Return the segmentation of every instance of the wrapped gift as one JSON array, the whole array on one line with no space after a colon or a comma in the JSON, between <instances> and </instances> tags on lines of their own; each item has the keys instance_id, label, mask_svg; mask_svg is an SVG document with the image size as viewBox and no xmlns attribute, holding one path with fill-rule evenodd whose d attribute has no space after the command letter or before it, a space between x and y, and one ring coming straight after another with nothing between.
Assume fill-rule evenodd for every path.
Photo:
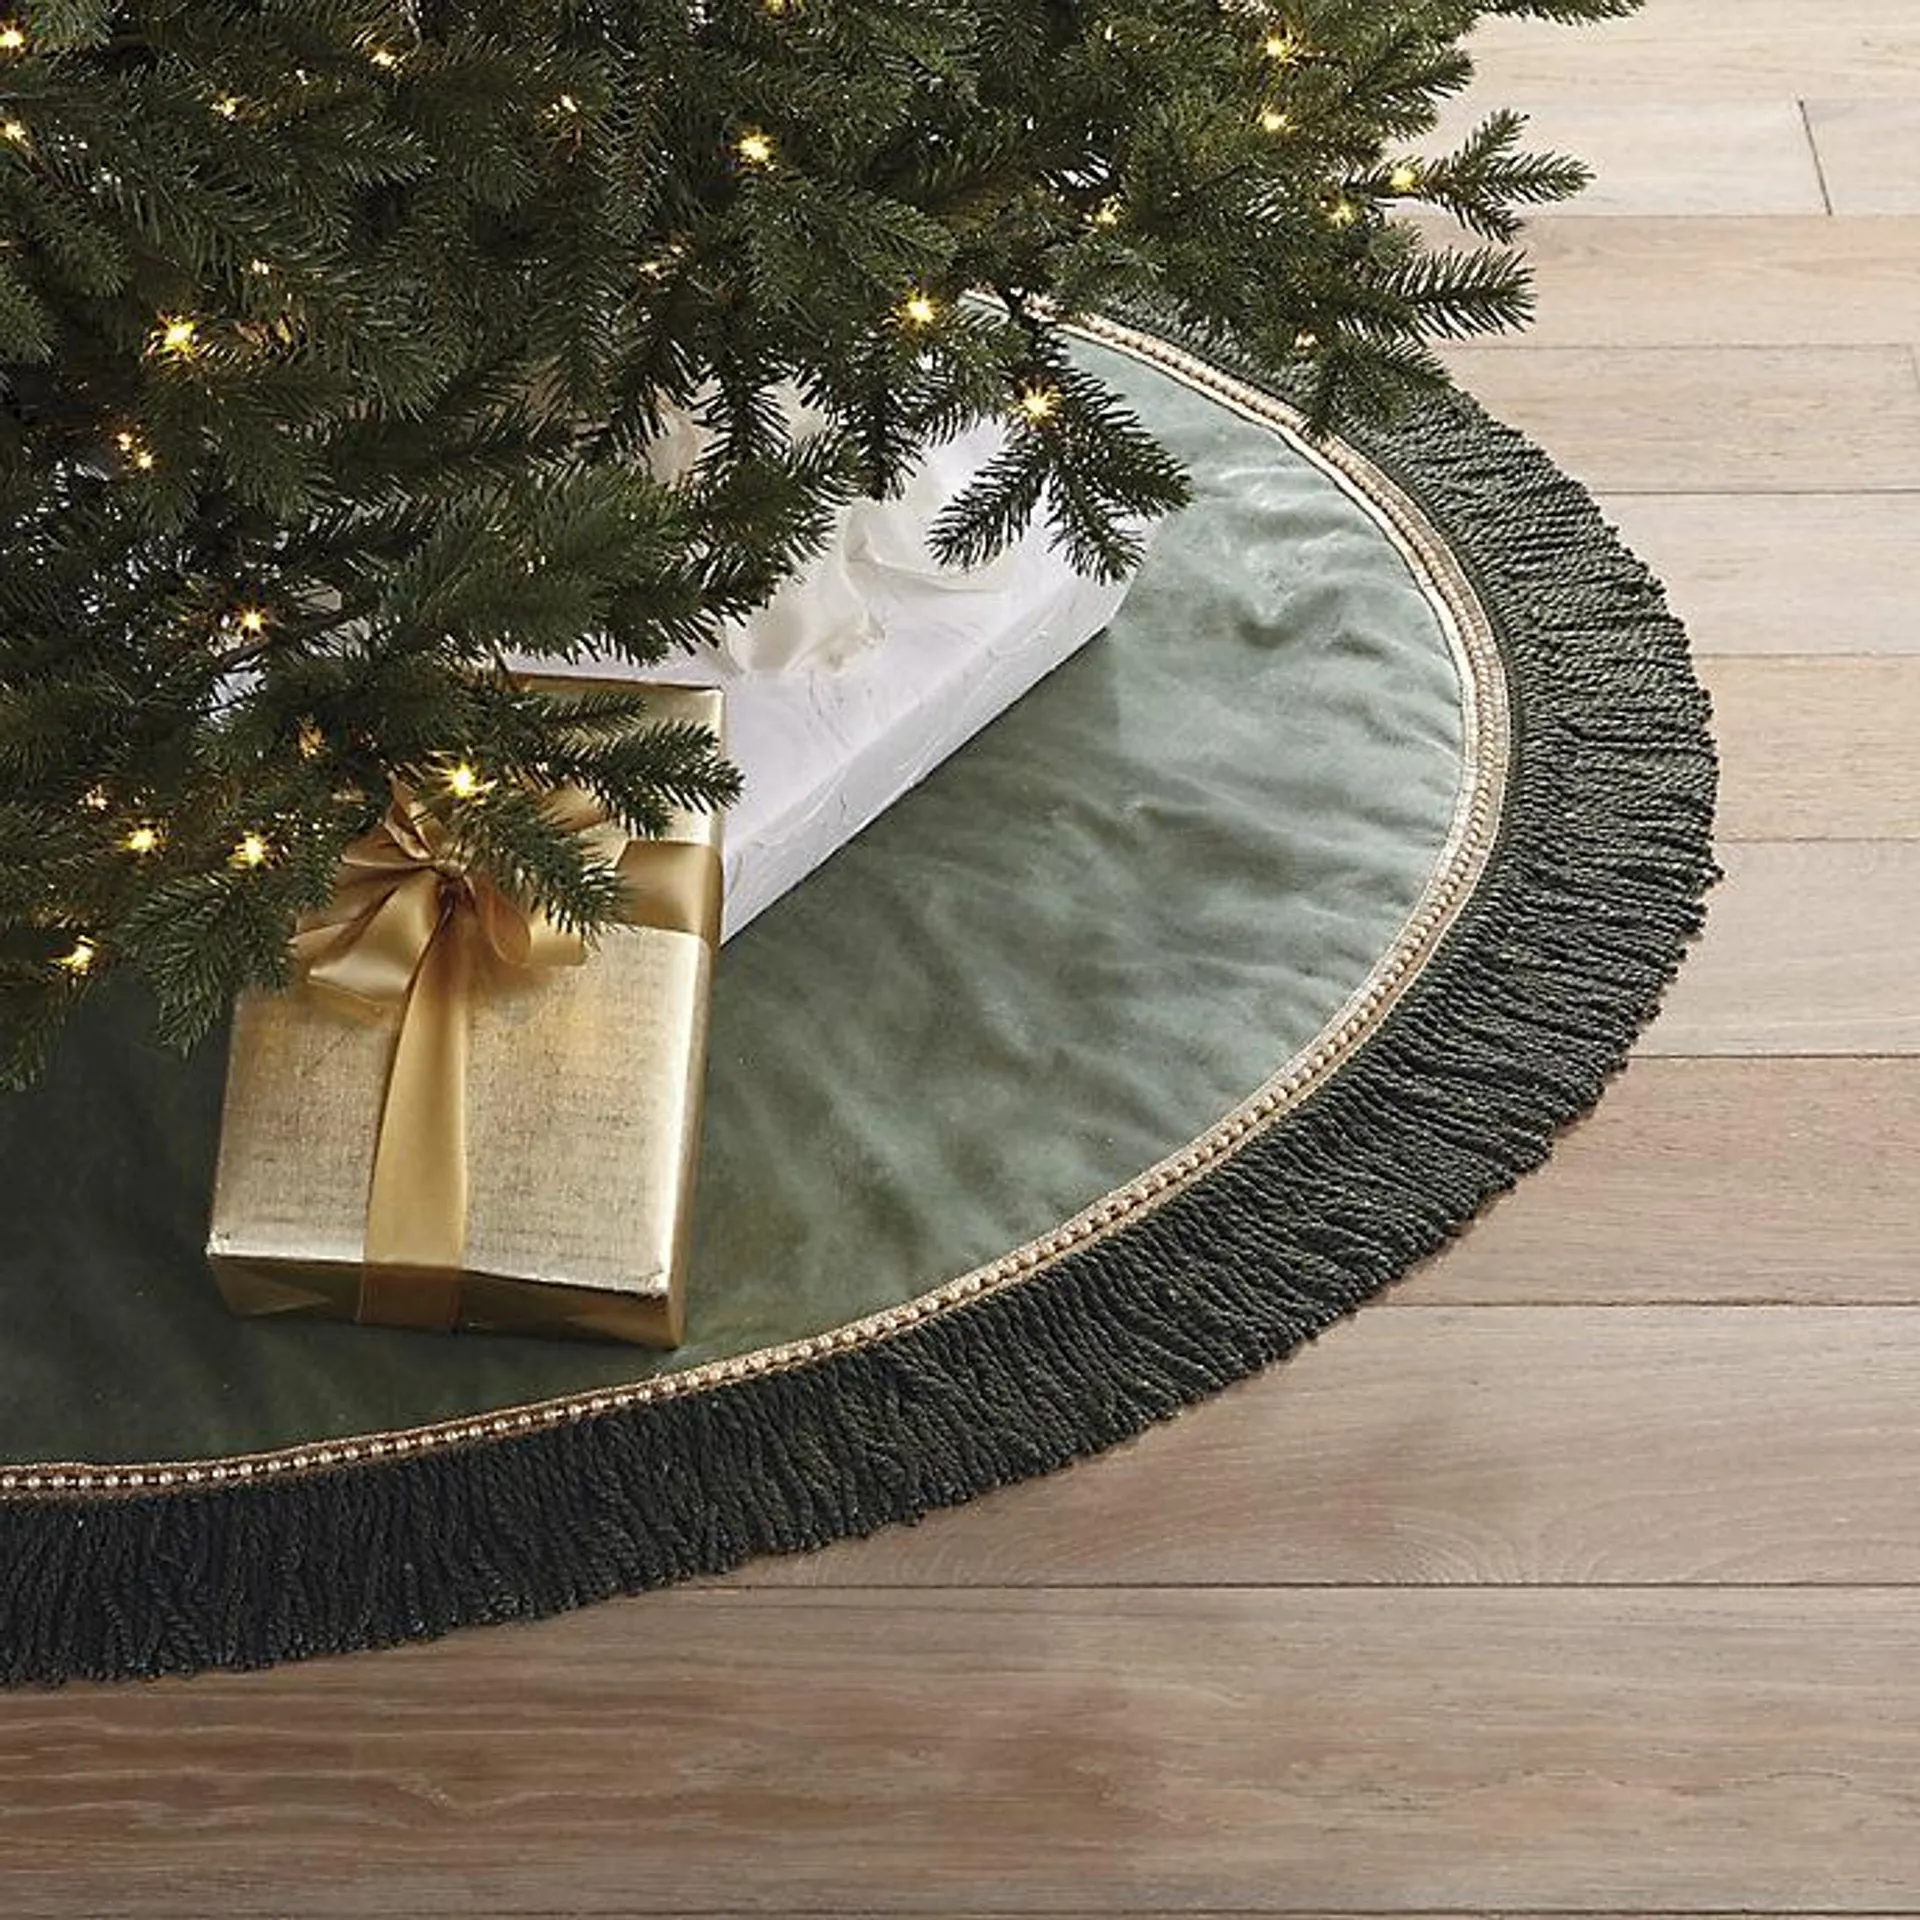
<instances>
[{"instance_id":1,"label":"wrapped gift","mask_svg":"<svg viewBox=\"0 0 1920 1920\"><path fill-rule=\"evenodd\" d=\"M435 863L435 823L399 799L383 825L351 848L335 904L297 936L305 977L288 993L244 997L236 1013L208 1256L227 1302L238 1313L318 1315L384 1325L588 1337L673 1346L683 1335L682 1274L703 1087L709 982L721 904L719 816L680 814L662 839L629 841L575 793L556 802L626 878L626 924L608 930L591 950L477 881L449 878ZM721 696L703 688L652 688L651 716L721 729Z\"/></svg>"},{"instance_id":2,"label":"wrapped gift","mask_svg":"<svg viewBox=\"0 0 1920 1920\"><path fill-rule=\"evenodd\" d=\"M706 684L726 691L730 754L746 782L727 827L725 936L739 931L1109 623L1126 586L1078 576L1041 523L991 563L972 569L944 568L929 551L928 531L942 509L989 463L1004 442L1004 428L990 421L932 452L899 499L850 502L831 542L763 608L726 626L717 643L644 670L591 658L581 671ZM703 435L683 421L654 465L661 478L678 478L699 454ZM568 668L529 660L525 666L561 674Z\"/></svg>"}]
</instances>

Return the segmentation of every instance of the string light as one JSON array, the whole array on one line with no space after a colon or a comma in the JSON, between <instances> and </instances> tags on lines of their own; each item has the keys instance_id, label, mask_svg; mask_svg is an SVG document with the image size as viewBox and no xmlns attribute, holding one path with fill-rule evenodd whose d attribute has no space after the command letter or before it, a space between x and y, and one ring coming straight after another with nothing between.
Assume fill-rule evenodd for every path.
<instances>
[{"instance_id":1,"label":"string light","mask_svg":"<svg viewBox=\"0 0 1920 1920\"><path fill-rule=\"evenodd\" d=\"M319 757L326 751L327 743L325 736L317 723L309 717L300 722L296 744L300 758L311 761Z\"/></svg>"},{"instance_id":2,"label":"string light","mask_svg":"<svg viewBox=\"0 0 1920 1920\"><path fill-rule=\"evenodd\" d=\"M1092 216L1093 224L1103 228L1113 228L1119 224L1121 216L1121 203L1117 197L1111 197L1101 203Z\"/></svg>"},{"instance_id":3,"label":"string light","mask_svg":"<svg viewBox=\"0 0 1920 1920\"><path fill-rule=\"evenodd\" d=\"M115 435L115 445L134 467L141 471L150 471L156 463L154 455L133 432L124 430Z\"/></svg>"},{"instance_id":4,"label":"string light","mask_svg":"<svg viewBox=\"0 0 1920 1920\"><path fill-rule=\"evenodd\" d=\"M29 138L28 129L24 124L16 120L9 120L0 124L0 137L15 145L25 145Z\"/></svg>"},{"instance_id":5,"label":"string light","mask_svg":"<svg viewBox=\"0 0 1920 1920\"><path fill-rule=\"evenodd\" d=\"M257 832L249 832L235 845L231 858L234 865L255 870L267 863L272 849L266 838Z\"/></svg>"},{"instance_id":6,"label":"string light","mask_svg":"<svg viewBox=\"0 0 1920 1920\"><path fill-rule=\"evenodd\" d=\"M572 94L562 93L555 102L555 110L566 115L573 115L579 112L578 102Z\"/></svg>"},{"instance_id":7,"label":"string light","mask_svg":"<svg viewBox=\"0 0 1920 1920\"><path fill-rule=\"evenodd\" d=\"M674 241L668 244L659 255L640 264L638 270L643 277L654 280L663 279L686 254L684 242Z\"/></svg>"},{"instance_id":8,"label":"string light","mask_svg":"<svg viewBox=\"0 0 1920 1920\"><path fill-rule=\"evenodd\" d=\"M190 357L195 350L198 334L197 322L187 317L174 317L163 320L157 339L157 345L161 350L182 358Z\"/></svg>"},{"instance_id":9,"label":"string light","mask_svg":"<svg viewBox=\"0 0 1920 1920\"><path fill-rule=\"evenodd\" d=\"M770 165L774 156L774 146L770 137L762 131L751 130L741 136L736 145L736 152L745 163L756 167Z\"/></svg>"},{"instance_id":10,"label":"string light","mask_svg":"<svg viewBox=\"0 0 1920 1920\"><path fill-rule=\"evenodd\" d=\"M1302 51L1301 45L1291 34L1276 31L1268 34L1262 44L1262 52L1269 58L1280 64L1288 64L1298 60Z\"/></svg>"},{"instance_id":11,"label":"string light","mask_svg":"<svg viewBox=\"0 0 1920 1920\"><path fill-rule=\"evenodd\" d=\"M110 798L104 787L96 785L81 796L80 805L88 811L98 813L107 811L111 803Z\"/></svg>"},{"instance_id":12,"label":"string light","mask_svg":"<svg viewBox=\"0 0 1920 1920\"><path fill-rule=\"evenodd\" d=\"M486 790L488 784L483 782L477 770L469 762L461 761L449 769L445 777L446 787L455 799L463 801L471 800Z\"/></svg>"},{"instance_id":13,"label":"string light","mask_svg":"<svg viewBox=\"0 0 1920 1920\"><path fill-rule=\"evenodd\" d=\"M1418 169L1410 163L1403 163L1395 168L1389 176L1389 183L1394 192L1401 194L1408 194L1416 191L1420 183L1420 175Z\"/></svg>"},{"instance_id":14,"label":"string light","mask_svg":"<svg viewBox=\"0 0 1920 1920\"><path fill-rule=\"evenodd\" d=\"M25 49L27 42L26 34L18 24L10 22L0 26L0 53L9 54L19 53Z\"/></svg>"},{"instance_id":15,"label":"string light","mask_svg":"<svg viewBox=\"0 0 1920 1920\"><path fill-rule=\"evenodd\" d=\"M922 327L934 325L940 312L934 299L923 291L914 291L904 300L901 311L904 318L911 325Z\"/></svg>"},{"instance_id":16,"label":"string light","mask_svg":"<svg viewBox=\"0 0 1920 1920\"><path fill-rule=\"evenodd\" d=\"M59 958L57 964L73 975L85 975L91 968L97 953L96 944L89 939L82 937L77 939L71 949Z\"/></svg>"},{"instance_id":17,"label":"string light","mask_svg":"<svg viewBox=\"0 0 1920 1920\"><path fill-rule=\"evenodd\" d=\"M1291 129L1293 122L1288 114L1278 109L1269 107L1262 110L1258 117L1258 123L1262 131L1271 135L1285 132Z\"/></svg>"},{"instance_id":18,"label":"string light","mask_svg":"<svg viewBox=\"0 0 1920 1920\"><path fill-rule=\"evenodd\" d=\"M1296 333L1293 343L1295 350L1305 354L1311 352L1319 346L1318 336L1311 330L1303 329Z\"/></svg>"},{"instance_id":19,"label":"string light","mask_svg":"<svg viewBox=\"0 0 1920 1920\"><path fill-rule=\"evenodd\" d=\"M240 112L243 104L238 96L228 95L213 102L213 110L217 115L230 120L236 118Z\"/></svg>"},{"instance_id":20,"label":"string light","mask_svg":"<svg viewBox=\"0 0 1920 1920\"><path fill-rule=\"evenodd\" d=\"M772 18L780 18L795 10L798 0L762 0L763 11Z\"/></svg>"},{"instance_id":21,"label":"string light","mask_svg":"<svg viewBox=\"0 0 1920 1920\"><path fill-rule=\"evenodd\" d=\"M1335 227L1350 227L1359 217L1358 208L1349 200L1342 198L1331 205L1326 216Z\"/></svg>"},{"instance_id":22,"label":"string light","mask_svg":"<svg viewBox=\"0 0 1920 1920\"><path fill-rule=\"evenodd\" d=\"M1030 423L1042 424L1054 416L1058 409L1060 396L1057 390L1049 387L1029 386L1020 392L1017 403L1020 412Z\"/></svg>"},{"instance_id":23,"label":"string light","mask_svg":"<svg viewBox=\"0 0 1920 1920\"><path fill-rule=\"evenodd\" d=\"M145 856L157 851L162 843L162 833L155 825L143 823L130 831L125 838L124 845L128 851L138 856Z\"/></svg>"},{"instance_id":24,"label":"string light","mask_svg":"<svg viewBox=\"0 0 1920 1920\"><path fill-rule=\"evenodd\" d=\"M260 258L254 258L249 261L248 270L251 274L264 277L272 274L274 270L270 262Z\"/></svg>"},{"instance_id":25,"label":"string light","mask_svg":"<svg viewBox=\"0 0 1920 1920\"><path fill-rule=\"evenodd\" d=\"M389 49L377 47L370 52L369 57L371 64L381 69L391 69L399 65L399 56Z\"/></svg>"}]
</instances>

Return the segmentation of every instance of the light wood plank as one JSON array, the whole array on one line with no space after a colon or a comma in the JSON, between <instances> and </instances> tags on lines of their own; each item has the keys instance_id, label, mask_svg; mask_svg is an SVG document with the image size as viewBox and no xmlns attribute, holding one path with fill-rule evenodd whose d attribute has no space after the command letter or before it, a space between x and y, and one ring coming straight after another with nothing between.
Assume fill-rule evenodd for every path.
<instances>
[{"instance_id":1,"label":"light wood plank","mask_svg":"<svg viewBox=\"0 0 1920 1920\"><path fill-rule=\"evenodd\" d=\"M973 1594L679 1593L364 1660L194 1683L8 1700L0 1717L0 1842L11 1911L219 1915L237 1890L273 1888L273 1911L313 1916L482 1914L694 1911L720 1903L850 1916L880 1900L922 1913L1218 1908L1305 1914L1470 1909L1883 1909L1920 1904L1920 1614L1905 1591L1230 1590Z\"/></svg>"},{"instance_id":2,"label":"light wood plank","mask_svg":"<svg viewBox=\"0 0 1920 1920\"><path fill-rule=\"evenodd\" d=\"M1624 96L1593 87L1563 90L1532 86L1499 94L1484 83L1448 105L1436 129L1417 143L1418 151L1435 156L1451 150L1496 104L1524 110L1529 118L1524 142L1530 149L1575 155L1587 163L1595 178L1582 194L1562 206L1570 217L1634 215L1823 215L1828 209L1802 111L1793 95L1751 100L1711 101Z\"/></svg>"},{"instance_id":3,"label":"light wood plank","mask_svg":"<svg viewBox=\"0 0 1920 1920\"><path fill-rule=\"evenodd\" d=\"M1920 949L1920 845L1830 842L1801 843L1728 843L1720 853L1727 877L1713 894L1707 931L1667 998L1666 1008L1641 1043L1642 1053L1659 1056L1920 1054L1920 982L1916 981L1915 955Z\"/></svg>"},{"instance_id":4,"label":"light wood plank","mask_svg":"<svg viewBox=\"0 0 1920 1920\"><path fill-rule=\"evenodd\" d=\"M1914 1169L1920 1162L1920 1062L1908 1060L1640 1060L1616 1080L1595 1112L1561 1139L1551 1163L1495 1203L1446 1253L1427 1263L1385 1297L1382 1309L1413 1305L1695 1301L1725 1303L1920 1304L1920 1207L1915 1206Z\"/></svg>"},{"instance_id":5,"label":"light wood plank","mask_svg":"<svg viewBox=\"0 0 1920 1920\"><path fill-rule=\"evenodd\" d=\"M1702 495L1604 495L1599 503L1630 544L1659 574L1698 654L1920 654L1920 592L1915 579L1915 554L1920 545L1920 500L1901 495Z\"/></svg>"},{"instance_id":6,"label":"light wood plank","mask_svg":"<svg viewBox=\"0 0 1920 1920\"><path fill-rule=\"evenodd\" d=\"M740 1585L1500 1584L1879 1583L1920 1579L1920 1308L1439 1308L1361 1314L1283 1368L1047 1485L1031 1482L901 1531L744 1571ZM1669 1283L1684 1287L1684 1270L1669 1260Z\"/></svg>"},{"instance_id":7,"label":"light wood plank","mask_svg":"<svg viewBox=\"0 0 1920 1920\"><path fill-rule=\"evenodd\" d=\"M1920 171L1916 170L1916 148L1920 148L1920 87L1918 83L1907 98L1855 100L1808 99L1805 112L1831 205L1836 214L1913 214L1920 211Z\"/></svg>"},{"instance_id":8,"label":"light wood plank","mask_svg":"<svg viewBox=\"0 0 1920 1920\"><path fill-rule=\"evenodd\" d=\"M1450 348L1446 356L1460 382L1497 416L1533 435L1590 487L1611 492L1846 492L1920 488L1920 377L1906 348L1595 350L1479 347Z\"/></svg>"},{"instance_id":9,"label":"light wood plank","mask_svg":"<svg viewBox=\"0 0 1920 1920\"><path fill-rule=\"evenodd\" d=\"M1767 658L1703 660L1701 673L1714 701L1715 730L1723 758L1718 828L1723 840L1812 838L1910 840L1920 835L1920 659Z\"/></svg>"},{"instance_id":10,"label":"light wood plank","mask_svg":"<svg viewBox=\"0 0 1920 1920\"><path fill-rule=\"evenodd\" d=\"M1580 83L1608 93L1693 101L1793 96L1814 90L1832 97L1909 96L1920 94L1920 17L1906 0L1648 0L1640 14L1578 31L1533 21L1489 21L1473 37L1482 95L1497 98Z\"/></svg>"},{"instance_id":11,"label":"light wood plank","mask_svg":"<svg viewBox=\"0 0 1920 1920\"><path fill-rule=\"evenodd\" d=\"M1529 221L1523 244L1536 269L1537 313L1525 331L1492 337L1483 344L1546 347L1882 346L1920 340L1920 217L1786 217L1701 220L1626 217L1601 220L1551 213ZM1450 223L1422 217L1414 224L1435 243L1472 244Z\"/></svg>"}]
</instances>

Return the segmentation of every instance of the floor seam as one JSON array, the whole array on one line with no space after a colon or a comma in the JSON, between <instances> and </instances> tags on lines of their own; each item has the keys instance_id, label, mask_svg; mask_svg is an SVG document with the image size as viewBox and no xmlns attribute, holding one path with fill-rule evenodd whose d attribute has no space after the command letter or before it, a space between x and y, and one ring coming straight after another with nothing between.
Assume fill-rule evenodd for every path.
<instances>
[{"instance_id":1,"label":"floor seam","mask_svg":"<svg viewBox=\"0 0 1920 1920\"><path fill-rule=\"evenodd\" d=\"M1796 103L1816 175L1826 215L1831 219L1835 211L1824 164L1811 120L1807 101L1802 97Z\"/></svg>"}]
</instances>

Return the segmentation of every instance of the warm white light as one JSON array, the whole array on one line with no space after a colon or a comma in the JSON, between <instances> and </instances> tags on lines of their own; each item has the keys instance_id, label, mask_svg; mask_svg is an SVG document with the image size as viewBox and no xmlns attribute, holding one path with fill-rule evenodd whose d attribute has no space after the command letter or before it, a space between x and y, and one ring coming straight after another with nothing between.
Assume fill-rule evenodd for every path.
<instances>
[{"instance_id":1,"label":"warm white light","mask_svg":"<svg viewBox=\"0 0 1920 1920\"><path fill-rule=\"evenodd\" d=\"M98 950L93 942L80 937L67 953L60 957L57 964L70 973L81 975L89 972Z\"/></svg>"},{"instance_id":2,"label":"warm white light","mask_svg":"<svg viewBox=\"0 0 1920 1920\"><path fill-rule=\"evenodd\" d=\"M1059 403L1059 395L1056 389L1041 387L1029 387L1021 392L1018 398L1018 408L1027 420L1036 424L1043 423L1056 413Z\"/></svg>"},{"instance_id":3,"label":"warm white light","mask_svg":"<svg viewBox=\"0 0 1920 1920\"><path fill-rule=\"evenodd\" d=\"M481 791L482 784L476 769L470 763L462 762L451 768L446 777L446 786L456 799L469 800Z\"/></svg>"},{"instance_id":4,"label":"warm white light","mask_svg":"<svg viewBox=\"0 0 1920 1920\"><path fill-rule=\"evenodd\" d=\"M774 154L774 147L771 138L764 133L756 130L742 135L735 148L740 158L749 165L764 166L771 164Z\"/></svg>"},{"instance_id":5,"label":"warm white light","mask_svg":"<svg viewBox=\"0 0 1920 1920\"><path fill-rule=\"evenodd\" d=\"M249 868L258 868L266 863L270 855L270 843L258 832L248 832L235 846L232 858L237 865Z\"/></svg>"},{"instance_id":6,"label":"warm white light","mask_svg":"<svg viewBox=\"0 0 1920 1920\"><path fill-rule=\"evenodd\" d=\"M908 296L903 304L902 312L907 321L916 326L930 326L938 319L938 305L927 293L916 291Z\"/></svg>"}]
</instances>

